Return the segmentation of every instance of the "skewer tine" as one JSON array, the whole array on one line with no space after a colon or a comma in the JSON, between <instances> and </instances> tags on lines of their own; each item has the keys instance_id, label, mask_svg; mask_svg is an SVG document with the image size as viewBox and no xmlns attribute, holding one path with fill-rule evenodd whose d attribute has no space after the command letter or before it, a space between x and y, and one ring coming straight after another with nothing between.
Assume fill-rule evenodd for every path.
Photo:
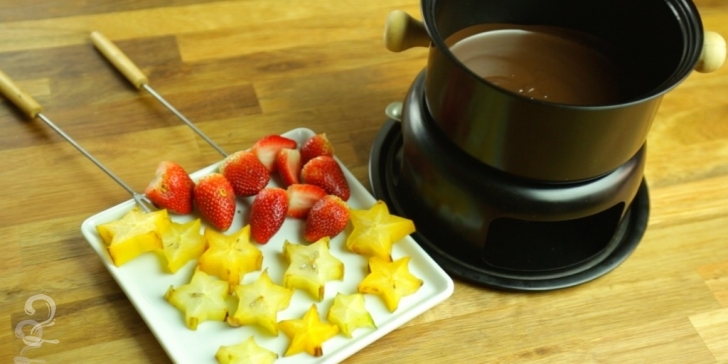
<instances>
[{"instance_id":1,"label":"skewer tine","mask_svg":"<svg viewBox=\"0 0 728 364\"><path fill-rule=\"evenodd\" d=\"M224 157L229 155L180 112L150 86L147 76L111 41L98 31L95 31L91 33L91 41L95 46L115 68L119 71L138 89L144 89L167 108Z\"/></svg>"},{"instance_id":2,"label":"skewer tine","mask_svg":"<svg viewBox=\"0 0 728 364\"><path fill-rule=\"evenodd\" d=\"M50 118L43 114L43 107L38 103L29 95L19 88L4 72L0 71L0 92L15 105L25 113L29 118L33 119L37 118L41 120L85 156L129 193L130 193L137 204L143 211L150 212L152 204L143 194L139 194L107 168L97 159L76 142L53 122Z\"/></svg>"}]
</instances>

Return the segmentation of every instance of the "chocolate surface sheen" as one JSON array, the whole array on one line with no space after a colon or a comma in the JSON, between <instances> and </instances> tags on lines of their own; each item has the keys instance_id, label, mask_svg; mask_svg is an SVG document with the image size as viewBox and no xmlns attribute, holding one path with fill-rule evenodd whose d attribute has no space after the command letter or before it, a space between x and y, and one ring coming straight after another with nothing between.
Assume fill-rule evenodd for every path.
<instances>
[{"instance_id":1,"label":"chocolate surface sheen","mask_svg":"<svg viewBox=\"0 0 728 364\"><path fill-rule=\"evenodd\" d=\"M555 103L575 105L609 105L625 101L629 94L629 73L623 58L598 39L585 34L560 28L541 26L521 26L502 24L488 24L465 29L448 38L447 43L455 57L475 74L500 88L534 99Z\"/></svg>"}]
</instances>

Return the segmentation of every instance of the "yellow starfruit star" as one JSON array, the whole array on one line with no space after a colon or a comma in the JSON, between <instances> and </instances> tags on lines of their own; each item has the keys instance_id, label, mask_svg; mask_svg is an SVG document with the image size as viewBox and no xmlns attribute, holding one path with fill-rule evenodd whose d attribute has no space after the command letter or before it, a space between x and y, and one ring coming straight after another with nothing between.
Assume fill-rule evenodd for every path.
<instances>
[{"instance_id":1,"label":"yellow starfruit star","mask_svg":"<svg viewBox=\"0 0 728 364\"><path fill-rule=\"evenodd\" d=\"M379 199L369 210L350 210L350 217L353 227L351 234L347 238L346 245L352 252L369 257L375 256L385 260L391 261L391 252L393 244L416 231L413 221L405 218L390 214L386 204Z\"/></svg>"},{"instance_id":2,"label":"yellow starfruit star","mask_svg":"<svg viewBox=\"0 0 728 364\"><path fill-rule=\"evenodd\" d=\"M230 292L232 292L234 286L238 285L245 274L262 268L263 254L250 240L250 226L246 225L242 229L235 233L230 235L225 235L212 229L206 229L204 234L208 244L208 248L202 255L199 260L198 268L207 273L218 277L230 283Z\"/></svg>"},{"instance_id":3,"label":"yellow starfruit star","mask_svg":"<svg viewBox=\"0 0 728 364\"><path fill-rule=\"evenodd\" d=\"M395 312L402 297L415 293L422 286L423 281L411 274L408 267L409 257L404 257L392 262L389 262L376 257L369 258L369 273L358 286L358 292L372 294L380 296L384 301L390 312Z\"/></svg>"},{"instance_id":4,"label":"yellow starfruit star","mask_svg":"<svg viewBox=\"0 0 728 364\"><path fill-rule=\"evenodd\" d=\"M330 237L323 237L314 243L309 245L293 244L286 240L283 249L283 256L289 264L283 278L283 287L296 288L306 291L314 298L320 302L324 297L325 292L324 290L326 282L333 280L339 280L343 279L344 273L344 265L341 261L330 254L329 247Z\"/></svg>"},{"instance_id":5,"label":"yellow starfruit star","mask_svg":"<svg viewBox=\"0 0 728 364\"><path fill-rule=\"evenodd\" d=\"M290 356L304 351L313 356L318 357L323 355L323 351L322 347L323 343L336 335L339 331L338 326L321 322L316 305L313 303L302 319L283 320L279 323L279 327L291 340L284 356Z\"/></svg>"},{"instance_id":6,"label":"yellow starfruit star","mask_svg":"<svg viewBox=\"0 0 728 364\"><path fill-rule=\"evenodd\" d=\"M183 285L176 289L171 285L164 297L167 301L178 309L184 313L186 326L192 330L196 330L199 323L210 320L217 321L224 321L228 313L228 306L226 302L228 295L228 283L211 276L200 270L196 270L192 278L190 283Z\"/></svg>"},{"instance_id":7,"label":"yellow starfruit star","mask_svg":"<svg viewBox=\"0 0 728 364\"><path fill-rule=\"evenodd\" d=\"M175 273L184 265L188 262L193 259L199 258L206 248L206 240L200 231L201 227L201 219L196 219L183 224L172 222L160 232L163 248L163 253L167 262L167 268L170 272Z\"/></svg>"},{"instance_id":8,"label":"yellow starfruit star","mask_svg":"<svg viewBox=\"0 0 728 364\"><path fill-rule=\"evenodd\" d=\"M345 336L351 338L354 330L358 328L377 328L372 317L365 307L364 295L357 293L347 295L339 293L336 296L327 316L327 320L337 325Z\"/></svg>"},{"instance_id":9,"label":"yellow starfruit star","mask_svg":"<svg viewBox=\"0 0 728 364\"><path fill-rule=\"evenodd\" d=\"M229 346L220 346L215 356L219 364L272 364L278 358L278 354L258 345L253 336L251 336L241 343Z\"/></svg>"},{"instance_id":10,"label":"yellow starfruit star","mask_svg":"<svg viewBox=\"0 0 728 364\"><path fill-rule=\"evenodd\" d=\"M135 207L118 220L99 225L95 228L106 245L113 262L116 266L120 266L144 253L156 250L162 248L162 243L159 235L159 231L165 228L170 222L168 215L167 210L161 210L145 213Z\"/></svg>"},{"instance_id":11,"label":"yellow starfruit star","mask_svg":"<svg viewBox=\"0 0 728 364\"><path fill-rule=\"evenodd\" d=\"M227 322L232 326L252 325L256 324L261 327L274 336L278 335L277 313L282 310L286 309L289 305L293 294L293 289L287 288L274 284L270 278L266 270L264 270L253 284L235 286L234 291L238 299L238 305L235 313L227 318Z\"/></svg>"}]
</instances>

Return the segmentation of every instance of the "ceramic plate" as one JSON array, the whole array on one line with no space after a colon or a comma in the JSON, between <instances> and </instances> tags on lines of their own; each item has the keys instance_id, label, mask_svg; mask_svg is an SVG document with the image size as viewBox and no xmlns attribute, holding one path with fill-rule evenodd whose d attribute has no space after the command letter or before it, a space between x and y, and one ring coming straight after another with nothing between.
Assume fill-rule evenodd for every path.
<instances>
[{"instance_id":1,"label":"ceramic plate","mask_svg":"<svg viewBox=\"0 0 728 364\"><path fill-rule=\"evenodd\" d=\"M163 271L158 257L153 253L147 253L120 267L115 266L95 229L97 225L118 219L135 206L132 199L90 217L81 225L82 233L139 313L172 360L178 363L216 363L215 354L220 346L234 345L253 335L259 345L279 354L278 363L337 363L448 298L453 293L453 281L422 249L412 238L408 237L395 244L392 253L393 260L410 255L409 267L412 273L424 281L423 286L414 294L403 298L395 312L389 313L380 297L365 294L365 304L377 325L376 329L363 328L355 330L351 339L340 334L323 344L323 357L314 357L304 353L283 357L290 340L282 332L275 338L255 327L247 326L233 328L222 322L203 321L194 332L185 326L182 314L162 297L170 286L178 287L189 282L196 263L192 261L173 275ZM345 246L345 240L350 230L349 228L330 241L331 253L344 263L345 272L343 281L332 281L326 284L324 301L317 302L300 290L296 290L289 307L278 314L278 320L300 318L315 302L323 321L338 292L349 294L356 292L358 283L365 277L367 268L366 259L349 251ZM282 247L285 240L303 244L303 221L287 218L279 232L265 245L258 245L264 256L263 265L275 283L281 284L286 265L282 258ZM354 209L367 209L375 202L374 198L342 164L352 194L347 204ZM238 199L237 214L234 224L226 233L238 231L247 221L251 198ZM282 135L301 143L315 134L310 129L298 128ZM191 174L194 181L217 170L218 163ZM170 215L174 221L185 222L197 217L196 215ZM253 272L244 276L242 284L252 283L261 272ZM269 185L278 185L277 178L272 178Z\"/></svg>"}]
</instances>

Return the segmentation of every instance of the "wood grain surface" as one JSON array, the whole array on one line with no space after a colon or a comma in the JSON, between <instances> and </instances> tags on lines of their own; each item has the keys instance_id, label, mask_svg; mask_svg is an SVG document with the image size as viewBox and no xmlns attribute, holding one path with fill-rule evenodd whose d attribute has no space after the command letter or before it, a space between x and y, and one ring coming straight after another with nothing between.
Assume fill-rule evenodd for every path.
<instances>
[{"instance_id":1,"label":"wood grain surface","mask_svg":"<svg viewBox=\"0 0 728 364\"><path fill-rule=\"evenodd\" d=\"M93 29L103 32L148 75L150 84L226 151L243 149L262 136L301 127L327 133L343 163L367 186L369 150L385 119L384 108L392 101L401 101L417 73L426 65L426 49L414 49L397 54L386 51L382 42L383 22L390 11L400 9L419 17L418 0L285 1L281 0L179 0L117 1L3 0L0 6L0 68L44 106L44 113L136 190L145 188L160 160L175 160L192 172L218 161L221 156L149 95L132 87L92 46L88 36ZM545 293L506 293L457 282L453 297L345 360L352 363L728 363L728 65L713 74L693 74L665 96L649 136L646 176L651 189L651 214L646 236L630 258L610 274L582 286ZM44 328L43 339L60 341L26 351L24 357L53 363L164 363L170 360L80 232L80 224L90 216L128 199L129 195L39 120L29 120L6 101L0 102L0 363L11 363L26 345L13 331L25 319L43 320L48 313L38 305L35 316L24 312L25 300L42 293L56 302L55 325ZM696 0L706 29L728 36L728 3L724 0Z\"/></svg>"}]
</instances>

